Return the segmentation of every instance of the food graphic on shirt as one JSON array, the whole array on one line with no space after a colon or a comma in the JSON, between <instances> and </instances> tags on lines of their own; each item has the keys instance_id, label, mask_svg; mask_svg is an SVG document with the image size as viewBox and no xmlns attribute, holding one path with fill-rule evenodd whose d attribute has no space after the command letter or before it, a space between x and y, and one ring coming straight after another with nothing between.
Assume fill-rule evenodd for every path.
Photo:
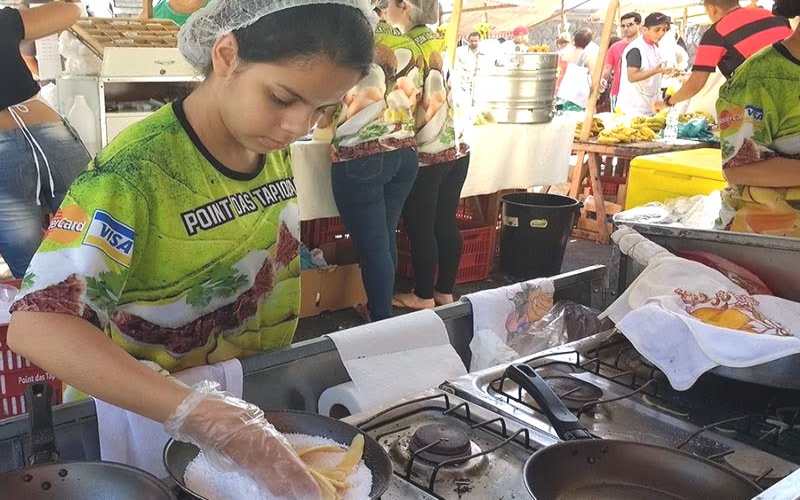
<instances>
[{"instance_id":1,"label":"food graphic on shirt","mask_svg":"<svg viewBox=\"0 0 800 500\"><path fill-rule=\"evenodd\" d=\"M71 274L65 280L42 289L34 291L26 295L27 301L15 304L16 310L36 312L53 312L62 313L66 312L85 319L95 325L99 326L98 316L91 308L82 305L81 298L87 290L86 281L77 274ZM27 284L23 282L23 292L33 285L35 275L31 273L26 276Z\"/></svg>"},{"instance_id":2,"label":"food graphic on shirt","mask_svg":"<svg viewBox=\"0 0 800 500\"><path fill-rule=\"evenodd\" d=\"M397 141L413 138L415 130L413 118L421 92L421 76L412 52L408 49L401 47L394 50L384 44L376 44L374 61L370 66L368 74L352 89L343 98L343 108L338 117L334 144L339 147L339 153L345 156L353 154L348 148L359 149L362 154L394 148Z\"/></svg>"}]
</instances>

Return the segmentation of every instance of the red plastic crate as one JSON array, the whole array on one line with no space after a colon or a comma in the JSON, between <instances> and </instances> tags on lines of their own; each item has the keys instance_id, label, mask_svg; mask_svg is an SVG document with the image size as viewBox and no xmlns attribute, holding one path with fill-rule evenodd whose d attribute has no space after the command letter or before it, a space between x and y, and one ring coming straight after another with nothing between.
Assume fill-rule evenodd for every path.
<instances>
[{"instance_id":1,"label":"red plastic crate","mask_svg":"<svg viewBox=\"0 0 800 500\"><path fill-rule=\"evenodd\" d=\"M627 182L627 178L623 176L601 176L601 181L603 188L603 195L606 196L614 196L614 197L618 195L619 187Z\"/></svg>"},{"instance_id":2,"label":"red plastic crate","mask_svg":"<svg viewBox=\"0 0 800 500\"><path fill-rule=\"evenodd\" d=\"M24 358L11 351L8 347L6 341L8 324L0 324L0 419L18 415L28 412L24 396L26 386L31 383L45 382L53 387L53 404L60 404L62 400L62 383L52 375L37 367ZM20 287L20 281L0 281L0 284L8 284L16 287Z\"/></svg>"},{"instance_id":3,"label":"red plastic crate","mask_svg":"<svg viewBox=\"0 0 800 500\"><path fill-rule=\"evenodd\" d=\"M311 221L304 227L301 224L301 239L309 249L318 248L320 245L343 239L349 239L349 234L343 223L339 217L318 219Z\"/></svg>"},{"instance_id":4,"label":"red plastic crate","mask_svg":"<svg viewBox=\"0 0 800 500\"><path fill-rule=\"evenodd\" d=\"M463 241L463 248L455 283L460 284L483 280L489 277L495 248L494 244L496 233L495 227L491 225L464 219L459 219L458 223L460 228ZM407 278L414 278L414 271L411 257L409 237L401 223L397 236L398 258L397 274Z\"/></svg>"}]
</instances>

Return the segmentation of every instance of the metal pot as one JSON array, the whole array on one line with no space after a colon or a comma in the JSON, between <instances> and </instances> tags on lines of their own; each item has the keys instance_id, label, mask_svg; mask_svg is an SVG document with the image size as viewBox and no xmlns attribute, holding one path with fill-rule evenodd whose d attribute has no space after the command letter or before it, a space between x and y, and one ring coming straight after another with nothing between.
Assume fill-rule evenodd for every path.
<instances>
[{"instance_id":1,"label":"metal pot","mask_svg":"<svg viewBox=\"0 0 800 500\"><path fill-rule=\"evenodd\" d=\"M173 496L166 485L150 474L134 467L110 462L65 462L57 463L58 455L55 445L55 435L52 422L52 388L46 384L32 384L27 387L26 398L29 409L31 455L29 459L29 467L0 475L0 490L3 498L34 500L71 499L94 500L172 500Z\"/></svg>"},{"instance_id":2,"label":"metal pot","mask_svg":"<svg viewBox=\"0 0 800 500\"><path fill-rule=\"evenodd\" d=\"M286 410L284 411L265 411L265 418L280 432L286 434L296 433L329 438L339 443L350 443L357 434L362 434L365 439L363 461L372 473L372 487L369 499L378 499L388 488L393 473L391 461L386 451L372 438L349 424L321 415L297 411ZM183 490L199 500L208 500L192 491L184 484L185 467L197 456L199 451L196 446L182 442L170 440L165 447L163 455L165 467L171 477Z\"/></svg>"},{"instance_id":3,"label":"metal pot","mask_svg":"<svg viewBox=\"0 0 800 500\"><path fill-rule=\"evenodd\" d=\"M519 364L507 368L506 375L534 398L547 416L556 432L564 442L544 448L534 453L525 464L524 475L525 486L535 500L636 500L646 498L650 500L706 499L711 500L749 500L762 491L755 483L733 471L706 459L677 450L648 444L618 440L595 439L556 395L546 382L529 365Z\"/></svg>"},{"instance_id":4,"label":"metal pot","mask_svg":"<svg viewBox=\"0 0 800 500\"><path fill-rule=\"evenodd\" d=\"M473 90L473 99L477 106L490 108L495 119L500 123L541 123L550 122L554 114L554 100L558 66L558 53L521 53L493 56L479 56L478 69L474 77Z\"/></svg>"}]
</instances>

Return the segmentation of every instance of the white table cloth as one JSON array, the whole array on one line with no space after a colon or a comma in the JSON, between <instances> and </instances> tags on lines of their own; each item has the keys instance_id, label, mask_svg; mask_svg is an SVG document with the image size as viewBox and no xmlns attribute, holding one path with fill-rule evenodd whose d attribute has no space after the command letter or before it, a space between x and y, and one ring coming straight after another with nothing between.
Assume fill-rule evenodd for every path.
<instances>
[{"instance_id":1,"label":"white table cloth","mask_svg":"<svg viewBox=\"0 0 800 500\"><path fill-rule=\"evenodd\" d=\"M522 189L536 186L562 184L567 181L574 129L576 121L572 115L558 115L550 123L525 125L519 124L501 124L477 126L470 131L471 153L469 172L461 196L466 197L493 193L507 189ZM332 194L330 148L329 143L321 141L299 141L291 145L292 161L301 219L306 220L339 216Z\"/></svg>"}]
</instances>

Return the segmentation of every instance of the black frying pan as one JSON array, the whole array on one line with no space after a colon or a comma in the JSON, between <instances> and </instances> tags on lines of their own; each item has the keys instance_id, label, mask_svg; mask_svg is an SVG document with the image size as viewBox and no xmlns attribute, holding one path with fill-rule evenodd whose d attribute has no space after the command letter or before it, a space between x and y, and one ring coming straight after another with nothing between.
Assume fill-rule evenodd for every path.
<instances>
[{"instance_id":1,"label":"black frying pan","mask_svg":"<svg viewBox=\"0 0 800 500\"><path fill-rule=\"evenodd\" d=\"M715 500L749 500L762 491L755 483L733 471L703 458L680 451L653 445L617 440L593 439L589 432L565 406L552 390L530 366L518 363L507 368L506 376L515 382L536 400L558 435L564 442L541 449L528 458L524 471L524 479L527 490L535 500L676 500L680 499Z\"/></svg>"},{"instance_id":2,"label":"black frying pan","mask_svg":"<svg viewBox=\"0 0 800 500\"><path fill-rule=\"evenodd\" d=\"M372 438L349 424L321 415L297 411L286 410L284 411L265 411L265 418L280 432L285 434L296 433L328 438L343 444L350 444L355 436L361 432L365 439L363 461L372 473L372 486L369 499L378 499L387 489L393 473L391 461L386 451ZM208 500L190 491L184 483L184 475L186 467L198 455L198 448L190 444L174 440L170 440L165 447L163 456L166 469L174 481L185 491L200 500Z\"/></svg>"},{"instance_id":3,"label":"black frying pan","mask_svg":"<svg viewBox=\"0 0 800 500\"><path fill-rule=\"evenodd\" d=\"M52 421L52 388L46 384L32 384L27 387L26 400L29 410L31 456L29 460L29 467L0 475L0 497L7 499L44 500L67 499L96 500L173 500L172 495L166 485L147 472L126 465L109 462L67 462L55 463L58 457Z\"/></svg>"}]
</instances>

